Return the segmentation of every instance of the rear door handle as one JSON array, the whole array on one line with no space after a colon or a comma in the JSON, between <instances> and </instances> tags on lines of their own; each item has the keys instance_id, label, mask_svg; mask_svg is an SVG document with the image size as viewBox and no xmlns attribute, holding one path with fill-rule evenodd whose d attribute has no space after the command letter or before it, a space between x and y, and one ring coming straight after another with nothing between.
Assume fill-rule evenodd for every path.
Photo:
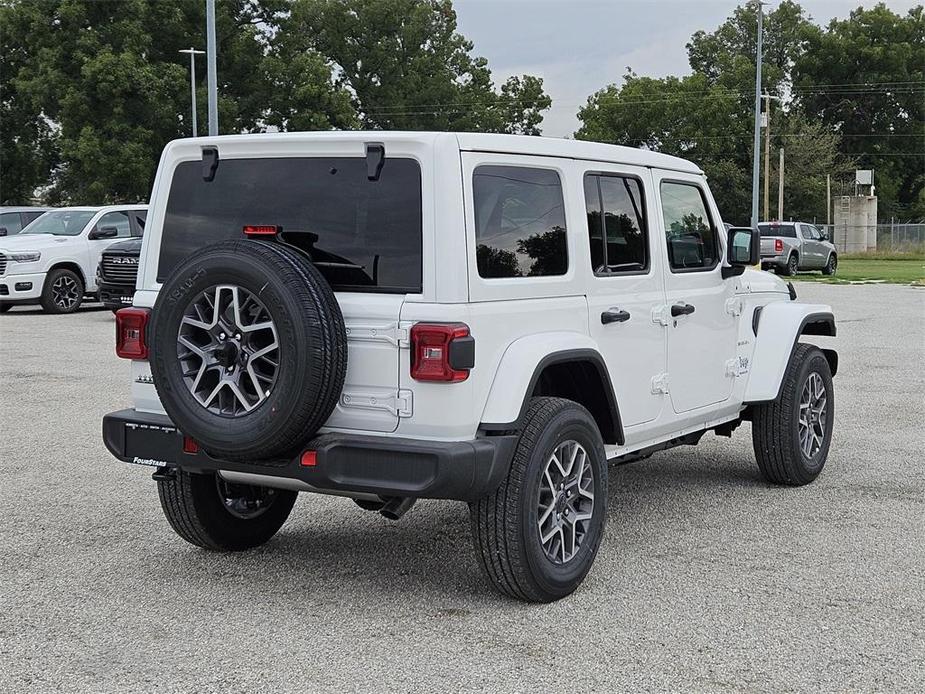
<instances>
[{"instance_id":1,"label":"rear door handle","mask_svg":"<svg viewBox=\"0 0 925 694\"><path fill-rule=\"evenodd\" d=\"M671 310L671 317L678 317L682 315L688 315L694 313L695 309L693 305L685 303L680 303L672 305Z\"/></svg>"},{"instance_id":2,"label":"rear door handle","mask_svg":"<svg viewBox=\"0 0 925 694\"><path fill-rule=\"evenodd\" d=\"M617 322L624 322L630 320L630 313L624 310L617 308L612 308L601 313L601 323L606 325L607 324Z\"/></svg>"}]
</instances>

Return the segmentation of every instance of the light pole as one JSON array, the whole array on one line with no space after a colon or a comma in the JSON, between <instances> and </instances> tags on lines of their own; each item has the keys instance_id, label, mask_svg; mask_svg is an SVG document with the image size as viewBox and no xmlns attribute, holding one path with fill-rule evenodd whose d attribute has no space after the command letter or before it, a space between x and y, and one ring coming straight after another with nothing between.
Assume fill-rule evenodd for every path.
<instances>
[{"instance_id":1,"label":"light pole","mask_svg":"<svg viewBox=\"0 0 925 694\"><path fill-rule=\"evenodd\" d=\"M183 49L177 52L190 55L190 73L191 95L192 129L192 136L197 138L197 109L196 88L195 65L195 56L204 54L205 52L201 50L197 50L192 47L188 49Z\"/></svg>"},{"instance_id":2,"label":"light pole","mask_svg":"<svg viewBox=\"0 0 925 694\"><path fill-rule=\"evenodd\" d=\"M751 227L756 228L758 223L759 189L760 133L761 91L763 24L763 3L759 0L755 0L758 24L756 66L756 78L754 108L753 172L752 183Z\"/></svg>"},{"instance_id":3,"label":"light pole","mask_svg":"<svg viewBox=\"0 0 925 694\"><path fill-rule=\"evenodd\" d=\"M776 100L780 101L780 99L769 94L764 94L765 104L765 117L764 121L765 133L764 174L764 210L763 219L765 222L769 221L769 168L770 146L770 130L771 100Z\"/></svg>"},{"instance_id":4,"label":"light pole","mask_svg":"<svg viewBox=\"0 0 925 694\"><path fill-rule=\"evenodd\" d=\"M208 136L216 136L218 132L216 53L215 0L206 0L207 55L207 77L208 99Z\"/></svg>"}]
</instances>

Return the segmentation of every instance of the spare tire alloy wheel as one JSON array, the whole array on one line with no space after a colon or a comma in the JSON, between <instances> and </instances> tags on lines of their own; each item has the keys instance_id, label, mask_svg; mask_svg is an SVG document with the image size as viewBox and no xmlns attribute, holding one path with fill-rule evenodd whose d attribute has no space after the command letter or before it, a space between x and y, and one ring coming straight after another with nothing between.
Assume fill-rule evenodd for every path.
<instances>
[{"instance_id":1,"label":"spare tire alloy wheel","mask_svg":"<svg viewBox=\"0 0 925 694\"><path fill-rule=\"evenodd\" d=\"M208 287L190 302L183 314L177 339L177 356L183 368L183 378L191 394L207 410L219 415L234 418L251 412L269 397L276 382L279 366L279 340L276 328L267 308L254 293L236 285L225 284Z\"/></svg>"},{"instance_id":2,"label":"spare tire alloy wheel","mask_svg":"<svg viewBox=\"0 0 925 694\"><path fill-rule=\"evenodd\" d=\"M163 407L176 427L216 458L245 462L286 458L296 454L327 420L340 397L346 373L347 348L344 321L332 289L306 256L283 244L246 240L223 242L206 247L174 270L161 287L149 326L152 378Z\"/></svg>"}]
</instances>

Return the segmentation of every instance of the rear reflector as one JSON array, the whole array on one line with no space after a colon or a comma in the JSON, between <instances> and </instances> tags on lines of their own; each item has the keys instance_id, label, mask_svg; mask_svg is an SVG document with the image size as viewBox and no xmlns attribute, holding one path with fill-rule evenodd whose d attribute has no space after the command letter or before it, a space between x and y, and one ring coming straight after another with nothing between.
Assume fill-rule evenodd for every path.
<instances>
[{"instance_id":1,"label":"rear reflector","mask_svg":"<svg viewBox=\"0 0 925 694\"><path fill-rule=\"evenodd\" d=\"M118 357L135 360L144 360L148 358L149 352L146 342L146 329L150 313L150 309L130 307L121 309L116 313L116 352Z\"/></svg>"},{"instance_id":2,"label":"rear reflector","mask_svg":"<svg viewBox=\"0 0 925 694\"><path fill-rule=\"evenodd\" d=\"M246 236L274 236L279 232L280 228L275 225L245 225L242 230Z\"/></svg>"},{"instance_id":3,"label":"rear reflector","mask_svg":"<svg viewBox=\"0 0 925 694\"><path fill-rule=\"evenodd\" d=\"M195 440L188 436L184 436L183 441L183 452L187 454L195 454L199 452L199 445Z\"/></svg>"},{"instance_id":4,"label":"rear reflector","mask_svg":"<svg viewBox=\"0 0 925 694\"><path fill-rule=\"evenodd\" d=\"M301 456L300 462L302 466L309 467L313 467L317 465L316 451L310 450L303 452Z\"/></svg>"},{"instance_id":5,"label":"rear reflector","mask_svg":"<svg viewBox=\"0 0 925 694\"><path fill-rule=\"evenodd\" d=\"M420 381L458 382L467 380L471 368L474 364L474 340L470 336L468 326L462 323L439 324L435 323L418 323L411 327L411 378Z\"/></svg>"}]
</instances>

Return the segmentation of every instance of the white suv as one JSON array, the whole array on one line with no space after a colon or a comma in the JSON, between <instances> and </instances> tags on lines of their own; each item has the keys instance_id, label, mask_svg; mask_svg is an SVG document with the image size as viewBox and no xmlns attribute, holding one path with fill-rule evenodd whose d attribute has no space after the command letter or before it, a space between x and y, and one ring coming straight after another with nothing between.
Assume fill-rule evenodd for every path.
<instances>
[{"instance_id":1,"label":"white suv","mask_svg":"<svg viewBox=\"0 0 925 694\"><path fill-rule=\"evenodd\" d=\"M87 294L94 295L97 291L97 268L102 253L111 243L142 235L143 226L139 224L147 208L144 204L98 207L70 207L51 210L36 219L14 236L0 238L0 313L8 311L13 305L39 304L49 313L70 313L76 311Z\"/></svg>"},{"instance_id":2,"label":"white suv","mask_svg":"<svg viewBox=\"0 0 925 694\"><path fill-rule=\"evenodd\" d=\"M244 550L265 542L283 525L300 490L343 495L394 520L421 497L468 501L477 555L493 586L510 596L531 601L551 601L573 592L591 567L607 520L608 464L634 460L673 446L696 443L708 431L729 437L742 420L750 420L759 471L771 482L801 486L815 479L825 463L832 434L834 353L798 341L805 334L835 336L830 307L797 303L792 288L768 273L746 268L760 261L757 230L724 228L702 171L689 161L636 149L546 138L475 134L355 132L216 137L179 140L167 146L156 177L133 307L118 313L117 353L132 361L134 408L106 415L102 431L107 448L122 461L153 466L164 513L175 531L189 543L215 550Z\"/></svg>"}]
</instances>

